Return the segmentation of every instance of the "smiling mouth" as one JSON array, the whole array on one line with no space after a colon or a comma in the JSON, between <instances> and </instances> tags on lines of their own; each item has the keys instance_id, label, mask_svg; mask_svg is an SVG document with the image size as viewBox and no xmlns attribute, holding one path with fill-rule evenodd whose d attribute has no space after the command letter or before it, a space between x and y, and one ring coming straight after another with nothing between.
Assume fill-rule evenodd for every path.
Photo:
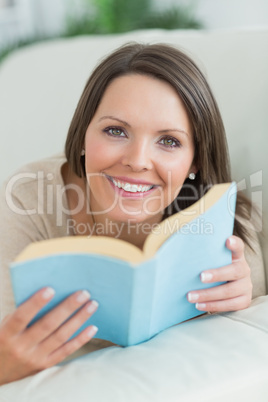
<instances>
[{"instance_id":1,"label":"smiling mouth","mask_svg":"<svg viewBox=\"0 0 268 402\"><path fill-rule=\"evenodd\" d=\"M122 189L127 192L134 193L145 193L158 186L153 185L135 184L133 184L126 182L121 181L110 176L107 176L107 177L117 188Z\"/></svg>"}]
</instances>

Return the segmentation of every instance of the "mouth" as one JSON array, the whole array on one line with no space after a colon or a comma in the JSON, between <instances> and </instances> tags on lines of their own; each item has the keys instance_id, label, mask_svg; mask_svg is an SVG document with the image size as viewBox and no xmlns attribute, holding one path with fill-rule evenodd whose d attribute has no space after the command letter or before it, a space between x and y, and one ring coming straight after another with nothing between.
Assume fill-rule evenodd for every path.
<instances>
[{"instance_id":1,"label":"mouth","mask_svg":"<svg viewBox=\"0 0 268 402\"><path fill-rule=\"evenodd\" d=\"M139 198L149 194L153 190L159 186L157 185L150 184L136 183L130 183L126 181L120 180L116 178L106 175L107 178L110 182L115 190L116 190L123 196L138 196Z\"/></svg>"}]
</instances>

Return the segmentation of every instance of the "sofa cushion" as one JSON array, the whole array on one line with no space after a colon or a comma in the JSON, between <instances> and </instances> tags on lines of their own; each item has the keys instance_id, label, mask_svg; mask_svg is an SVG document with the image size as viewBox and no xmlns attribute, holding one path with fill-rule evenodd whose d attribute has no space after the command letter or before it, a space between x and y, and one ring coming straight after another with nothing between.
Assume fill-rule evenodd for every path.
<instances>
[{"instance_id":1,"label":"sofa cushion","mask_svg":"<svg viewBox=\"0 0 268 402\"><path fill-rule=\"evenodd\" d=\"M251 307L243 311L203 316L178 325L164 331L146 343L126 348L112 347L97 351L62 365L51 368L30 377L0 387L0 401L17 402L19 397L20 402L39 402L43 401L56 402L90 401L107 402L164 402L190 401L223 402L251 401L267 402L268 388L268 347L268 295L253 300Z\"/></svg>"}]
</instances>

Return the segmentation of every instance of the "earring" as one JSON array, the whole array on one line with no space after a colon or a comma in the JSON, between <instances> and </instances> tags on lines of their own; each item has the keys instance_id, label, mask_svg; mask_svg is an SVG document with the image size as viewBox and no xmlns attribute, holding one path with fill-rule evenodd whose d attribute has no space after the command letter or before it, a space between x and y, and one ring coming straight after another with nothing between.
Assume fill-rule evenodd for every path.
<instances>
[{"instance_id":1,"label":"earring","mask_svg":"<svg viewBox=\"0 0 268 402\"><path fill-rule=\"evenodd\" d=\"M193 172L189 174L188 178L191 180L195 180L196 177L195 172L194 174Z\"/></svg>"},{"instance_id":2,"label":"earring","mask_svg":"<svg viewBox=\"0 0 268 402\"><path fill-rule=\"evenodd\" d=\"M84 156L85 154L85 149L82 149L81 154L81 156Z\"/></svg>"}]
</instances>

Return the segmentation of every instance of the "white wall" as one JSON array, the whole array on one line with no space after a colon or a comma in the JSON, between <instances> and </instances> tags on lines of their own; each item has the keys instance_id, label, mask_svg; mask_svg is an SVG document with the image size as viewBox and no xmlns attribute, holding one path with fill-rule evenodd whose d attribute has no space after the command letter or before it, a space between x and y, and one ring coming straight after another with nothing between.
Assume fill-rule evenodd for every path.
<instances>
[{"instance_id":1,"label":"white wall","mask_svg":"<svg viewBox=\"0 0 268 402\"><path fill-rule=\"evenodd\" d=\"M184 5L191 7L195 10L196 16L200 18L204 23L205 27L209 29L236 28L251 27L268 25L268 0L164 0L152 0L156 8L161 9L169 6ZM60 27L63 22L63 15L69 5L79 7L79 2L81 5L81 0L31 0L37 11L39 7L39 13L40 18L38 24L39 27L47 32L51 28L52 31L57 31L57 26ZM125 0L129 2L134 0ZM19 1L26 1L24 0L16 0Z\"/></svg>"},{"instance_id":2,"label":"white wall","mask_svg":"<svg viewBox=\"0 0 268 402\"><path fill-rule=\"evenodd\" d=\"M33 34L46 35L53 35L59 33L63 29L66 12L71 9L72 11L81 9L82 0L14 0L16 7L12 9L4 11L0 9L0 48L10 43L14 42L18 38L24 38ZM268 26L268 0L164 0L152 0L157 10L165 7L174 6L182 4L193 8L197 17L204 22L205 28L212 29L240 28L262 26Z\"/></svg>"},{"instance_id":3,"label":"white wall","mask_svg":"<svg viewBox=\"0 0 268 402\"><path fill-rule=\"evenodd\" d=\"M33 21L33 17L31 4L31 0L16 0L14 3L15 5L11 7L1 8L0 11L0 48L15 43L18 39L22 39L26 38L30 36L34 33Z\"/></svg>"},{"instance_id":4,"label":"white wall","mask_svg":"<svg viewBox=\"0 0 268 402\"><path fill-rule=\"evenodd\" d=\"M34 18L33 22L36 33L43 35L53 35L57 34L61 31L65 21L65 17L68 1L64 0L30 0L33 12Z\"/></svg>"},{"instance_id":5,"label":"white wall","mask_svg":"<svg viewBox=\"0 0 268 402\"><path fill-rule=\"evenodd\" d=\"M240 28L262 26L268 26L268 4L267 0L200 0L197 10L197 13L205 23L207 27L212 29L217 28Z\"/></svg>"},{"instance_id":6,"label":"white wall","mask_svg":"<svg viewBox=\"0 0 268 402\"><path fill-rule=\"evenodd\" d=\"M260 26L268 26L268 0L178 0L165 0L164 2L161 0L153 0L157 8L162 9L169 6L175 6L181 4L189 6L196 10L195 15L203 21L206 28L211 29L240 28L244 28Z\"/></svg>"}]
</instances>

